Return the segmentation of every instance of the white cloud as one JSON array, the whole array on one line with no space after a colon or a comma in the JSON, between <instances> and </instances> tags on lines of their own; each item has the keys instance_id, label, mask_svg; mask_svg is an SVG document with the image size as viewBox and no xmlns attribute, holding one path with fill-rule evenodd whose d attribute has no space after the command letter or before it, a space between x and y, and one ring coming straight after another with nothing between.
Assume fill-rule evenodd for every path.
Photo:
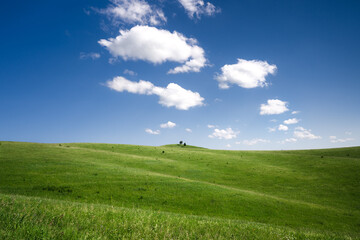
<instances>
[{"instance_id":1,"label":"white cloud","mask_svg":"<svg viewBox=\"0 0 360 240\"><path fill-rule=\"evenodd\" d=\"M268 132L275 132L276 131L276 127L271 128L270 126L268 129Z\"/></svg>"},{"instance_id":2,"label":"white cloud","mask_svg":"<svg viewBox=\"0 0 360 240\"><path fill-rule=\"evenodd\" d=\"M118 24L118 20L124 23L134 24L151 25L159 25L167 22L167 20L162 10L155 7L156 6L151 6L144 0L111 0L112 4L107 8L99 11L99 12L105 14L113 19L113 23Z\"/></svg>"},{"instance_id":3,"label":"white cloud","mask_svg":"<svg viewBox=\"0 0 360 240\"><path fill-rule=\"evenodd\" d=\"M90 59L94 60L100 58L101 55L99 53L95 53L93 52L87 53L81 52L80 55L80 59Z\"/></svg>"},{"instance_id":4,"label":"white cloud","mask_svg":"<svg viewBox=\"0 0 360 240\"><path fill-rule=\"evenodd\" d=\"M125 69L123 73L131 76L136 76L137 74L137 73L131 70Z\"/></svg>"},{"instance_id":5,"label":"white cloud","mask_svg":"<svg viewBox=\"0 0 360 240\"><path fill-rule=\"evenodd\" d=\"M311 134L311 130L308 130L302 127L296 127L294 133L294 137L301 139L319 139L322 137L318 136L317 136L312 133Z\"/></svg>"},{"instance_id":6,"label":"white cloud","mask_svg":"<svg viewBox=\"0 0 360 240\"><path fill-rule=\"evenodd\" d=\"M295 138L289 138L287 139L286 139L282 141L279 142L283 144L288 143L292 143L297 142L297 139Z\"/></svg>"},{"instance_id":7,"label":"white cloud","mask_svg":"<svg viewBox=\"0 0 360 240\"><path fill-rule=\"evenodd\" d=\"M269 65L266 61L238 59L238 63L230 65L224 65L221 69L222 73L215 77L219 84L219 88L226 89L230 87L230 84L235 84L241 87L246 88L250 88L263 87L267 85L266 79L265 77L269 74L274 74L277 68L276 65Z\"/></svg>"},{"instance_id":8,"label":"white cloud","mask_svg":"<svg viewBox=\"0 0 360 240\"><path fill-rule=\"evenodd\" d=\"M281 131L287 131L288 130L288 126L281 124L278 126L278 130Z\"/></svg>"},{"instance_id":9,"label":"white cloud","mask_svg":"<svg viewBox=\"0 0 360 240\"><path fill-rule=\"evenodd\" d=\"M227 140L232 139L237 137L238 132L235 132L231 129L233 128L228 128L224 129L214 129L214 132L210 135L207 137L212 138L225 139Z\"/></svg>"},{"instance_id":10,"label":"white cloud","mask_svg":"<svg viewBox=\"0 0 360 240\"><path fill-rule=\"evenodd\" d=\"M125 91L136 94L141 94L152 95L155 87L151 82L147 81L141 80L137 82L130 81L123 77L119 76L114 78L112 79L114 80L106 82L106 86L114 90L121 92Z\"/></svg>"},{"instance_id":11,"label":"white cloud","mask_svg":"<svg viewBox=\"0 0 360 240\"><path fill-rule=\"evenodd\" d=\"M84 13L89 16L91 13L91 11L87 9L83 9Z\"/></svg>"},{"instance_id":12,"label":"white cloud","mask_svg":"<svg viewBox=\"0 0 360 240\"><path fill-rule=\"evenodd\" d=\"M108 61L109 64L114 64L119 61L117 60L119 59L112 57L114 58L109 58Z\"/></svg>"},{"instance_id":13,"label":"white cloud","mask_svg":"<svg viewBox=\"0 0 360 240\"><path fill-rule=\"evenodd\" d=\"M197 45L196 39L188 38L175 31L172 33L166 30L158 29L154 27L144 26L136 26L128 30L121 30L120 35L115 38L105 39L101 39L98 43L103 46L111 53L113 57L121 57L125 60L141 60L148 61L155 64L160 64L167 61L182 63L184 64L168 71L168 73L172 74L188 72L198 72L205 66L207 61L204 55L205 54L203 49Z\"/></svg>"},{"instance_id":14,"label":"white cloud","mask_svg":"<svg viewBox=\"0 0 360 240\"><path fill-rule=\"evenodd\" d=\"M277 120L275 119L271 119L270 122L277 122Z\"/></svg>"},{"instance_id":15,"label":"white cloud","mask_svg":"<svg viewBox=\"0 0 360 240\"><path fill-rule=\"evenodd\" d=\"M107 81L106 86L116 91L121 92L125 91L136 94L155 95L159 95L159 104L168 107L174 107L180 110L187 110L192 107L200 106L204 105L204 98L201 97L199 93L190 91L185 89L178 85L174 83L170 83L166 88L154 86L151 82L141 80L138 82L134 82L130 81L123 77L119 76L108 82Z\"/></svg>"},{"instance_id":16,"label":"white cloud","mask_svg":"<svg viewBox=\"0 0 360 240\"><path fill-rule=\"evenodd\" d=\"M231 145L229 144L226 145L227 148L231 148Z\"/></svg>"},{"instance_id":17,"label":"white cloud","mask_svg":"<svg viewBox=\"0 0 360 240\"><path fill-rule=\"evenodd\" d=\"M192 133L192 130L190 128L186 128L185 130L190 133Z\"/></svg>"},{"instance_id":18,"label":"white cloud","mask_svg":"<svg viewBox=\"0 0 360 240\"><path fill-rule=\"evenodd\" d=\"M194 18L194 14L197 18L200 18L201 15L206 15L210 16L220 11L219 9L215 7L212 3L208 2L205 3L203 0L178 0L179 2L184 8L187 12L189 17L192 18Z\"/></svg>"},{"instance_id":19,"label":"white cloud","mask_svg":"<svg viewBox=\"0 0 360 240\"><path fill-rule=\"evenodd\" d=\"M259 143L268 143L271 141L259 138L254 138L256 139L246 140L245 140L241 142L236 142L236 144L242 144L240 143L251 146L254 145L258 144Z\"/></svg>"},{"instance_id":20,"label":"white cloud","mask_svg":"<svg viewBox=\"0 0 360 240\"><path fill-rule=\"evenodd\" d=\"M163 128L174 128L176 125L177 124L170 121L169 121L166 123L160 124L160 127Z\"/></svg>"},{"instance_id":21,"label":"white cloud","mask_svg":"<svg viewBox=\"0 0 360 240\"><path fill-rule=\"evenodd\" d=\"M148 128L144 130L146 131L145 132L149 134L155 135L159 135L160 134L160 130L156 130L154 131Z\"/></svg>"},{"instance_id":22,"label":"white cloud","mask_svg":"<svg viewBox=\"0 0 360 240\"><path fill-rule=\"evenodd\" d=\"M352 132L348 131L346 131L345 134L348 135L352 135Z\"/></svg>"},{"instance_id":23,"label":"white cloud","mask_svg":"<svg viewBox=\"0 0 360 240\"><path fill-rule=\"evenodd\" d=\"M292 114L297 114L301 112L299 111L292 111L291 115Z\"/></svg>"},{"instance_id":24,"label":"white cloud","mask_svg":"<svg viewBox=\"0 0 360 240\"><path fill-rule=\"evenodd\" d=\"M217 126L209 124L206 126L211 129L211 128L215 128Z\"/></svg>"},{"instance_id":25,"label":"white cloud","mask_svg":"<svg viewBox=\"0 0 360 240\"><path fill-rule=\"evenodd\" d=\"M290 119L286 120L285 119L284 124L290 125L291 124L295 124L299 122L300 121L296 118L292 118Z\"/></svg>"},{"instance_id":26,"label":"white cloud","mask_svg":"<svg viewBox=\"0 0 360 240\"><path fill-rule=\"evenodd\" d=\"M178 85L174 83L170 83L166 88L156 87L154 88L153 93L159 96L160 98L159 103L164 106L169 107L174 107L180 110L187 110L192 107L200 106L204 106L203 100L205 99L201 97L199 93L190 91L185 89Z\"/></svg>"},{"instance_id":27,"label":"white cloud","mask_svg":"<svg viewBox=\"0 0 360 240\"><path fill-rule=\"evenodd\" d=\"M289 110L287 107L287 102L276 99L269 99L268 101L267 99L267 104L261 104L260 111L260 115L267 115L280 114L285 112Z\"/></svg>"},{"instance_id":28,"label":"white cloud","mask_svg":"<svg viewBox=\"0 0 360 240\"><path fill-rule=\"evenodd\" d=\"M330 136L329 139L330 137L330 142L333 143L342 143L350 141L354 141L355 140L354 138L350 138L340 139L335 136Z\"/></svg>"}]
</instances>

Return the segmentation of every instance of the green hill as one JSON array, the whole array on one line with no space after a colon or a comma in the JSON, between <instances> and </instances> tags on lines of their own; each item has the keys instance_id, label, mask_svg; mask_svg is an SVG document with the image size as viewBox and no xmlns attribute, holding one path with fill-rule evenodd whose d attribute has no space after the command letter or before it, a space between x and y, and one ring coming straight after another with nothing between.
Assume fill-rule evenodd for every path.
<instances>
[{"instance_id":1,"label":"green hill","mask_svg":"<svg viewBox=\"0 0 360 240\"><path fill-rule=\"evenodd\" d=\"M145 239L360 239L360 147L337 149L286 151L234 151L212 150L190 146L169 145L157 147L126 145L78 143L46 144L11 142L0 142L0 239L68 239L103 238L116 239L120 238Z\"/></svg>"}]
</instances>

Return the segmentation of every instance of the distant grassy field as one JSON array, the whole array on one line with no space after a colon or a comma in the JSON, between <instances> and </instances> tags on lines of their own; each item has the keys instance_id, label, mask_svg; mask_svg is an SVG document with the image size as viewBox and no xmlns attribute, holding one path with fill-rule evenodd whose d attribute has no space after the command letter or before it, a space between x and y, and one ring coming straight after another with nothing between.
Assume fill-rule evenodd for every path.
<instances>
[{"instance_id":1,"label":"distant grassy field","mask_svg":"<svg viewBox=\"0 0 360 240\"><path fill-rule=\"evenodd\" d=\"M188 146L171 145L156 147L128 145L76 143L48 144L9 142L0 142L0 239L99 239L295 239L360 239L360 147L321 150L285 151L220 151Z\"/></svg>"}]
</instances>

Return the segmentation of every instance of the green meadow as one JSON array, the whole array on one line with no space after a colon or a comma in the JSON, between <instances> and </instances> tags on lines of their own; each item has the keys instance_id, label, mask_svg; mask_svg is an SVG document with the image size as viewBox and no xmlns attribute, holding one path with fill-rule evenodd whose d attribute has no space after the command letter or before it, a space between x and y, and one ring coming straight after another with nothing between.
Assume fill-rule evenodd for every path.
<instances>
[{"instance_id":1,"label":"green meadow","mask_svg":"<svg viewBox=\"0 0 360 240\"><path fill-rule=\"evenodd\" d=\"M0 145L0 239L360 239L360 147L332 149L285 151L236 151L214 150L190 146L169 145L156 147L129 145L78 143L46 144L2 141Z\"/></svg>"}]
</instances>

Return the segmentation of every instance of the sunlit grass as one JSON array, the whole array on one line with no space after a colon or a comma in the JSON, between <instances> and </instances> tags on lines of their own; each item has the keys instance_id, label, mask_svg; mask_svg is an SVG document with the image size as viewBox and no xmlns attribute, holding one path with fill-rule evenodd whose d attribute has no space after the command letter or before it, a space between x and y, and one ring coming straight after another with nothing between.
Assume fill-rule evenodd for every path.
<instances>
[{"instance_id":1,"label":"sunlit grass","mask_svg":"<svg viewBox=\"0 0 360 240\"><path fill-rule=\"evenodd\" d=\"M299 151L218 151L188 146L184 147L173 145L158 147L106 144L45 144L6 142L0 142L0 238L70 238L77 239L82 238L189 239L330 239L359 238L360 220L360 148Z\"/></svg>"}]
</instances>

